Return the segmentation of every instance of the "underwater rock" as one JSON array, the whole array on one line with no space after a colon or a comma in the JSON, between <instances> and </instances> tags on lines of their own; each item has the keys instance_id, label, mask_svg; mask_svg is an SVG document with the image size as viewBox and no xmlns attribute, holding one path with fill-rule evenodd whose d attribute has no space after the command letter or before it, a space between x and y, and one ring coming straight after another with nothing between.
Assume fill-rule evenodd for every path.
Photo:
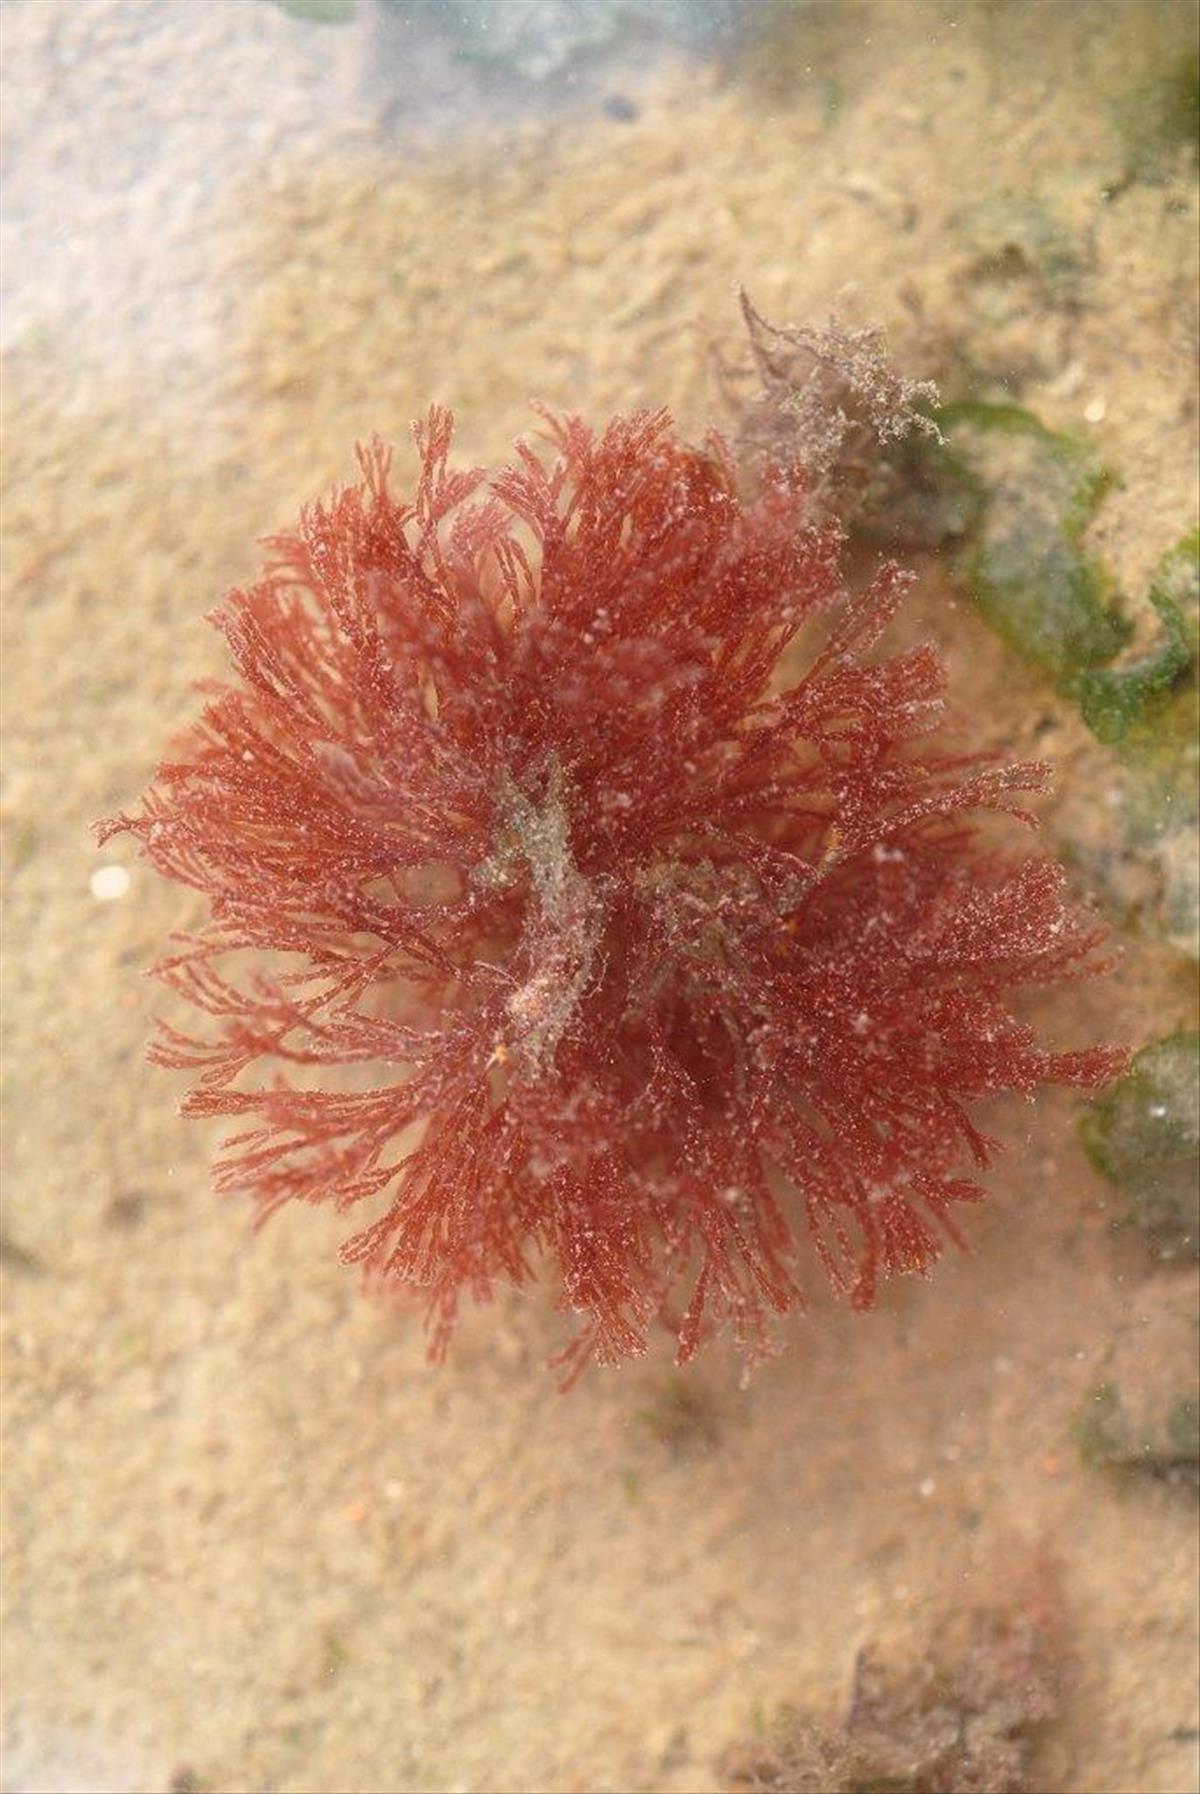
<instances>
[{"instance_id":1,"label":"underwater rock","mask_svg":"<svg viewBox=\"0 0 1200 1794\"><path fill-rule=\"evenodd\" d=\"M1097 1099L1079 1123L1085 1147L1098 1170L1130 1199L1132 1219L1149 1234L1164 1255L1200 1252L1200 1033L1181 1032L1156 1042L1136 1053L1129 1073Z\"/></svg>"}]
</instances>

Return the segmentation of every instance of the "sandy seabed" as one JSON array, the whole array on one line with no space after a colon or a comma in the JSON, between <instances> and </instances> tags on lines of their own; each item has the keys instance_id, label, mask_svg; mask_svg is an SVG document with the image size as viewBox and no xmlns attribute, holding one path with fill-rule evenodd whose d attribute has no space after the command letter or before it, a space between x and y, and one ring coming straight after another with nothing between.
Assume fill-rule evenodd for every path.
<instances>
[{"instance_id":1,"label":"sandy seabed","mask_svg":"<svg viewBox=\"0 0 1200 1794\"><path fill-rule=\"evenodd\" d=\"M1131 591L1195 517L1196 193L1185 163L1127 182L1109 94L1149 73L1188 6L879 5L816 9L759 59L645 58L637 79L618 61L565 104L483 106L473 133L446 124L471 96L434 54L402 68L382 15L318 31L257 0L8 0L3 7L7 179L4 306L6 715L4 1788L11 1790L707 1790L723 1746L784 1700L836 1712L862 1644L910 1652L949 1608L1002 1604L1031 1576L1056 1589L1069 1661L1062 1717L1041 1746L1039 1788L1179 1794L1196 1786L1196 1512L1186 1492L1146 1478L1118 1483L1079 1462L1071 1431L1087 1392L1119 1362L1157 1389L1195 1355L1195 1270L1153 1263L1079 1150L1069 1095L988 1117L1013 1148L970 1232L973 1252L855 1317L821 1296L746 1390L722 1350L679 1374L666 1347L561 1399L542 1364L558 1342L556 1317L536 1292L465 1319L446 1368L426 1368L418 1313L400 1320L364 1302L333 1252L345 1222L292 1211L259 1237L208 1189L211 1134L177 1120L172 1080L141 1062L158 993L138 976L190 908L114 841L103 857L132 874L119 901L96 901L90 820L131 801L221 651L202 614L255 564L254 541L350 469L354 439L377 429L399 440L432 398L456 407L464 457L500 458L536 397L589 415L667 402L690 432L719 416L710 350L734 333L736 282L772 317L822 320L834 306L884 326L905 369L953 378L964 357L1054 425L1090 429L1120 477L1091 534ZM1103 828L1105 763L1048 685L1010 659L933 566L914 600L991 740L1056 753L1067 793L1091 778ZM1168 950L1132 942L1119 973L1048 1008L1063 1044L1119 1035L1139 1044L1195 1017L1191 969ZM1031 194L1078 250L1068 289L996 279L972 248L973 207Z\"/></svg>"}]
</instances>

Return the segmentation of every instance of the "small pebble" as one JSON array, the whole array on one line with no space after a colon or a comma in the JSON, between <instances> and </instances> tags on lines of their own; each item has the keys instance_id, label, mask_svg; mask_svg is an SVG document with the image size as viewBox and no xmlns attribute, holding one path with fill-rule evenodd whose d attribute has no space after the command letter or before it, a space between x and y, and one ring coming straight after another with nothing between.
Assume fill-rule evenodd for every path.
<instances>
[{"instance_id":1,"label":"small pebble","mask_svg":"<svg viewBox=\"0 0 1200 1794\"><path fill-rule=\"evenodd\" d=\"M1091 424L1097 424L1103 421L1106 415L1107 407L1105 398L1096 398L1088 403L1084 410L1084 419Z\"/></svg>"}]
</instances>

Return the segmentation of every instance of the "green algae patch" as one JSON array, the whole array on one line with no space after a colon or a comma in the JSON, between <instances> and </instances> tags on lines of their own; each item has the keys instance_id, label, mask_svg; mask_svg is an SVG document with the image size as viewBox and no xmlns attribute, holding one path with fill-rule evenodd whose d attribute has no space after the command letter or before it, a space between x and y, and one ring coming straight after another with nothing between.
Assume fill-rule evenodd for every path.
<instances>
[{"instance_id":1,"label":"green algae patch","mask_svg":"<svg viewBox=\"0 0 1200 1794\"><path fill-rule=\"evenodd\" d=\"M1187 735L1193 717L1184 704L1176 718L1166 716L1170 700L1190 678L1194 688L1200 608L1200 535L1193 530L1164 555L1151 582L1141 629L1125 614L1105 563L1083 550L1082 538L1112 480L1089 443L1046 428L1033 414L1017 406L970 402L944 408L936 417L945 439L945 462L974 488L975 506L967 533L966 576L979 611L1011 648L1052 676L1060 692L1076 701L1088 726L1105 744L1155 748L1175 735Z\"/></svg>"},{"instance_id":2,"label":"green algae patch","mask_svg":"<svg viewBox=\"0 0 1200 1794\"><path fill-rule=\"evenodd\" d=\"M1197 671L1200 624L1200 534L1193 530L1170 549L1156 568L1147 597L1132 619L1122 607L1107 567L1082 546L1086 529L1111 481L1089 444L1048 429L1021 407L974 402L944 408L937 416L947 455L974 487L978 509L964 537L962 567L980 613L1013 650L1048 673L1061 695L1076 703L1092 734L1119 754L1112 771L1113 820L1121 845L1115 864L1095 863L1091 870L1111 904L1121 909L1122 861L1146 868L1154 888L1138 906L1145 930L1193 958L1200 957L1200 871L1194 836L1200 820L1200 682Z\"/></svg>"},{"instance_id":3,"label":"green algae patch","mask_svg":"<svg viewBox=\"0 0 1200 1794\"><path fill-rule=\"evenodd\" d=\"M937 417L952 456L977 489L980 516L967 555L967 576L979 610L1008 645L1051 675L1061 688L1071 693L1085 672L1108 665L1130 638L1133 628L1116 603L1111 579L1103 563L1083 550L1082 537L1112 479L1089 444L1046 428L1034 415L1018 406L968 402L944 408Z\"/></svg>"},{"instance_id":4,"label":"green algae patch","mask_svg":"<svg viewBox=\"0 0 1200 1794\"><path fill-rule=\"evenodd\" d=\"M1200 617L1200 532L1192 532L1163 558L1151 583L1147 600L1158 622L1157 638L1128 662L1091 670L1079 676L1078 695L1083 718L1100 740L1114 746L1130 740L1140 728L1161 719L1167 726L1157 733L1165 747L1174 735L1187 736L1194 725L1198 621ZM1178 717L1168 717L1164 701L1190 671L1193 701L1180 705ZM1161 745L1155 740L1140 744L1152 748Z\"/></svg>"},{"instance_id":5,"label":"green algae patch","mask_svg":"<svg viewBox=\"0 0 1200 1794\"><path fill-rule=\"evenodd\" d=\"M1127 850L1143 863L1154 865L1160 888L1151 930L1191 958L1200 958L1200 860L1195 847L1200 820L1200 536L1194 531L1165 556L1152 580L1150 600L1161 623L1160 639L1136 659L1091 676L1080 684L1082 711L1098 735L1116 747L1120 756L1121 804Z\"/></svg>"},{"instance_id":6,"label":"green algae patch","mask_svg":"<svg viewBox=\"0 0 1200 1794\"><path fill-rule=\"evenodd\" d=\"M1129 1199L1131 1218L1147 1233L1165 1257L1200 1251L1200 1033L1180 1032L1152 1044L1135 1055L1130 1072L1102 1095L1081 1119L1080 1132L1087 1152L1098 1170Z\"/></svg>"}]
</instances>

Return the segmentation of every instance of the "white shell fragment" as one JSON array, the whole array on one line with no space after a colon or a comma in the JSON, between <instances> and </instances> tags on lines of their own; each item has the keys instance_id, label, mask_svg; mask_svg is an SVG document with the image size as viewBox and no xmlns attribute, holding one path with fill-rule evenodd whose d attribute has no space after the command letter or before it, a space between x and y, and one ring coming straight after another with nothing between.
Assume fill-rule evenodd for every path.
<instances>
[{"instance_id":1,"label":"white shell fragment","mask_svg":"<svg viewBox=\"0 0 1200 1794\"><path fill-rule=\"evenodd\" d=\"M130 874L123 866L110 864L98 868L92 872L89 882L92 896L98 901L109 902L122 898L128 892L130 885Z\"/></svg>"}]
</instances>

